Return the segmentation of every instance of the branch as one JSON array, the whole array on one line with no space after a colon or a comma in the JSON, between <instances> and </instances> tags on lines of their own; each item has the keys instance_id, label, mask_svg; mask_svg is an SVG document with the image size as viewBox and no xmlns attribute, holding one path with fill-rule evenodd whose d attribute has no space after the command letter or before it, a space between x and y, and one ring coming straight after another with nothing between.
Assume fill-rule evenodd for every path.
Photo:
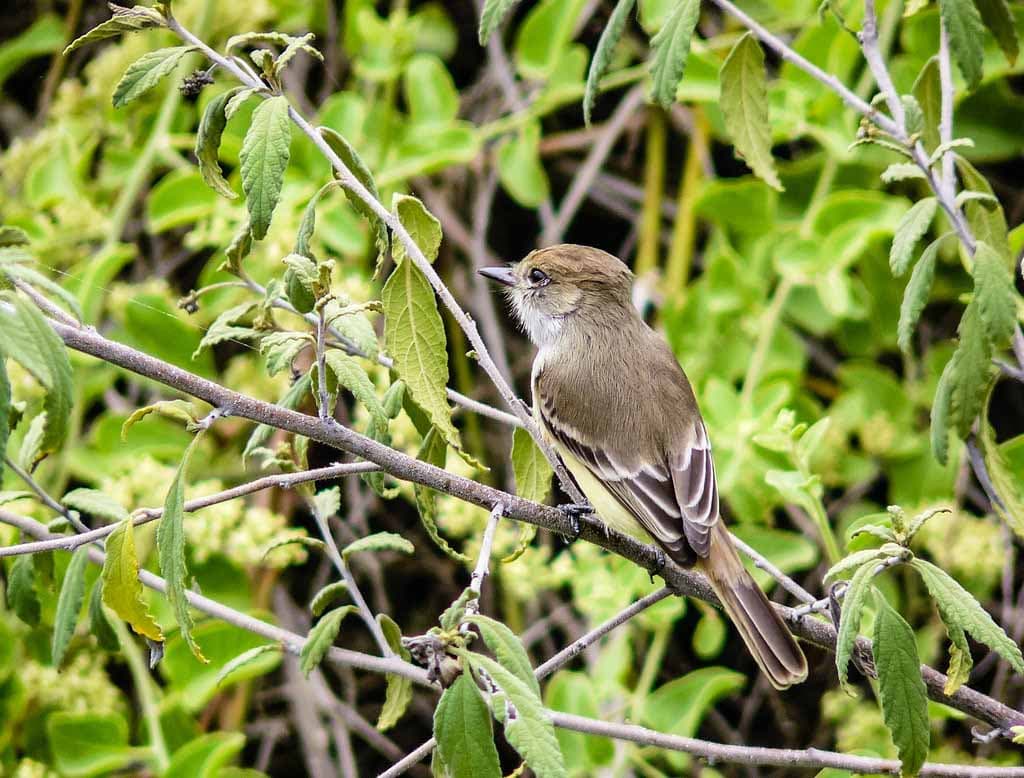
<instances>
[{"instance_id":1,"label":"branch","mask_svg":"<svg viewBox=\"0 0 1024 778\"><path fill-rule=\"evenodd\" d=\"M89 528L84 524L76 514L51 497L31 475L11 459L5 455L3 460L7 467L21 479L45 506L49 508L67 520L77 532L88 532Z\"/></svg>"},{"instance_id":2,"label":"branch","mask_svg":"<svg viewBox=\"0 0 1024 778\"><path fill-rule=\"evenodd\" d=\"M87 328L73 328L51 320L50 324L70 347L203 400L234 415L285 430L350 453L374 463L397 478L426 486L490 510L501 503L506 518L529 523L563 535L575 535L571 521L557 508L535 503L449 472L401 453L330 420L326 425L313 417L249 397L106 338ZM665 565L663 556L654 548L609 528L596 517L578 517L579 537L627 559L662 578L677 593L719 603L703 575L671 563ZM962 687L951 697L943 694L946 676L926 666L921 669L930 697L1003 730L1024 721L1024 714L968 687ZM798 637L834 652L836 633L832 626L815 619L797 617L791 608L774 605ZM871 642L861 637L858 650L870 651Z\"/></svg>"},{"instance_id":3,"label":"branch","mask_svg":"<svg viewBox=\"0 0 1024 778\"><path fill-rule=\"evenodd\" d=\"M348 475L380 471L379 467L373 463L359 462L331 466L288 474L272 475L216 493L188 501L183 506L184 513L189 513L266 489L276 487L289 489L306 482L334 479ZM104 539L116 529L119 524L113 524L93 530L88 530L75 535L57 536L50 540L26 543L0 548L0 557L60 550L72 551L85 544ZM135 527L163 517L164 508L141 508L134 512L133 523Z\"/></svg>"},{"instance_id":4,"label":"branch","mask_svg":"<svg viewBox=\"0 0 1024 778\"><path fill-rule=\"evenodd\" d=\"M490 378L507 405L523 424L551 464L565 492L577 503L584 503L585 499L552 448L543 437L535 421L500 373L478 331L475 323L460 306L397 216L382 205L349 169L316 129L290 104L287 112L290 119L312 142L331 164L339 179L346 189L360 198L391 230L393 234L403 245L408 256L428 281L439 298L465 333L477 356L478 362ZM183 27L176 19L168 15L167 27L184 41L198 49L209 59L233 75L243 83L264 93L268 90L266 84L240 68L235 62L224 57Z\"/></svg>"},{"instance_id":5,"label":"branch","mask_svg":"<svg viewBox=\"0 0 1024 778\"><path fill-rule=\"evenodd\" d=\"M470 613L475 613L479 611L479 604L483 583L487 575L496 529L504 511L504 506L499 503L492 510L487 523L482 540L481 547L477 564L471 576L469 588L475 593L476 598L468 604L466 610Z\"/></svg>"}]
</instances>

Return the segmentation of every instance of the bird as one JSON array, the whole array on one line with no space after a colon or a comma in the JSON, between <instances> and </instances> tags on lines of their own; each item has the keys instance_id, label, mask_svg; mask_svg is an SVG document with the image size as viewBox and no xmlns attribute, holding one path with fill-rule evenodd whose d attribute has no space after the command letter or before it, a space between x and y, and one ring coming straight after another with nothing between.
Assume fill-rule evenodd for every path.
<instances>
[{"instance_id":1,"label":"bird","mask_svg":"<svg viewBox=\"0 0 1024 778\"><path fill-rule=\"evenodd\" d=\"M621 259L596 248L569 243L534 250L516 264L479 269L482 276L503 286L513 314L537 349L531 375L533 410L542 434L556 451L599 517L610 527L647 543L655 543L674 563L702 570L760 669L774 687L781 690L807 679L807 659L783 620L743 564L722 519L710 439L690 383L667 342L644 321L632 302L633 273Z\"/></svg>"}]
</instances>

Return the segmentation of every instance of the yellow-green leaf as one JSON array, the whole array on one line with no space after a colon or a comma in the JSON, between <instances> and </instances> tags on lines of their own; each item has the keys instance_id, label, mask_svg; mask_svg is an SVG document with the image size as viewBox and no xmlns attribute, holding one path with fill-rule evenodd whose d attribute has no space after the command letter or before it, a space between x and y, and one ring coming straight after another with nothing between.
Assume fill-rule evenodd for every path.
<instances>
[{"instance_id":1,"label":"yellow-green leaf","mask_svg":"<svg viewBox=\"0 0 1024 778\"><path fill-rule=\"evenodd\" d=\"M160 49L147 53L130 65L115 88L112 100L115 108L119 108L140 97L158 85L160 81L173 72L183 57L194 49L189 46L179 46Z\"/></svg>"},{"instance_id":2,"label":"yellow-green leaf","mask_svg":"<svg viewBox=\"0 0 1024 778\"><path fill-rule=\"evenodd\" d=\"M511 456L517 494L525 499L543 503L550 493L553 471L547 459L527 430L518 427L514 430Z\"/></svg>"},{"instance_id":3,"label":"yellow-green leaf","mask_svg":"<svg viewBox=\"0 0 1024 778\"><path fill-rule=\"evenodd\" d=\"M135 632L157 642L162 642L164 637L159 626L151 615L143 598L143 587L138 578L139 567L134 538L134 529L131 519L121 523L106 540L106 557L102 571L103 589L102 602L130 625Z\"/></svg>"}]
</instances>

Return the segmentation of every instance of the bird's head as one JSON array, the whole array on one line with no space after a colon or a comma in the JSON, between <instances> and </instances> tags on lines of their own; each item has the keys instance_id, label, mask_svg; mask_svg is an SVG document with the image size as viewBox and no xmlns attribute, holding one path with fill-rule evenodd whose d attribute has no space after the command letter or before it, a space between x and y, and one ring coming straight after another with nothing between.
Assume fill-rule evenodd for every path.
<instances>
[{"instance_id":1,"label":"bird's head","mask_svg":"<svg viewBox=\"0 0 1024 778\"><path fill-rule=\"evenodd\" d=\"M615 313L631 314L633 310L630 297L633 275L622 261L610 254L595 248L571 244L561 244L533 251L518 263L509 266L483 268L479 272L490 280L503 285L514 312L532 341L539 346L551 345L566 325L571 325L576 317L611 322L617 320Z\"/></svg>"}]
</instances>

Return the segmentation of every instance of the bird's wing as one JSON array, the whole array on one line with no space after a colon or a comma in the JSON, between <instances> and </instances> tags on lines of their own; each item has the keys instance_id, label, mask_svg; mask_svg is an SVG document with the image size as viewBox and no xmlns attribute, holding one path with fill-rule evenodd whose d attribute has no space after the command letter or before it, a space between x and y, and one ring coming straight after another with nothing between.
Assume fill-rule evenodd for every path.
<instances>
[{"instance_id":1,"label":"bird's wing","mask_svg":"<svg viewBox=\"0 0 1024 778\"><path fill-rule=\"evenodd\" d=\"M661 457L658 461L644 461L643 457L617 453L594 445L577 429L560 419L554 403L544 391L542 380L534 384L541 418L550 435L581 461L643 528L671 552L675 552L692 562L693 556L706 557L710 547L710 533L719 517L719 501L710 444L704 424L698 417L689 431L689 439L675 441L674 452Z\"/></svg>"}]
</instances>

